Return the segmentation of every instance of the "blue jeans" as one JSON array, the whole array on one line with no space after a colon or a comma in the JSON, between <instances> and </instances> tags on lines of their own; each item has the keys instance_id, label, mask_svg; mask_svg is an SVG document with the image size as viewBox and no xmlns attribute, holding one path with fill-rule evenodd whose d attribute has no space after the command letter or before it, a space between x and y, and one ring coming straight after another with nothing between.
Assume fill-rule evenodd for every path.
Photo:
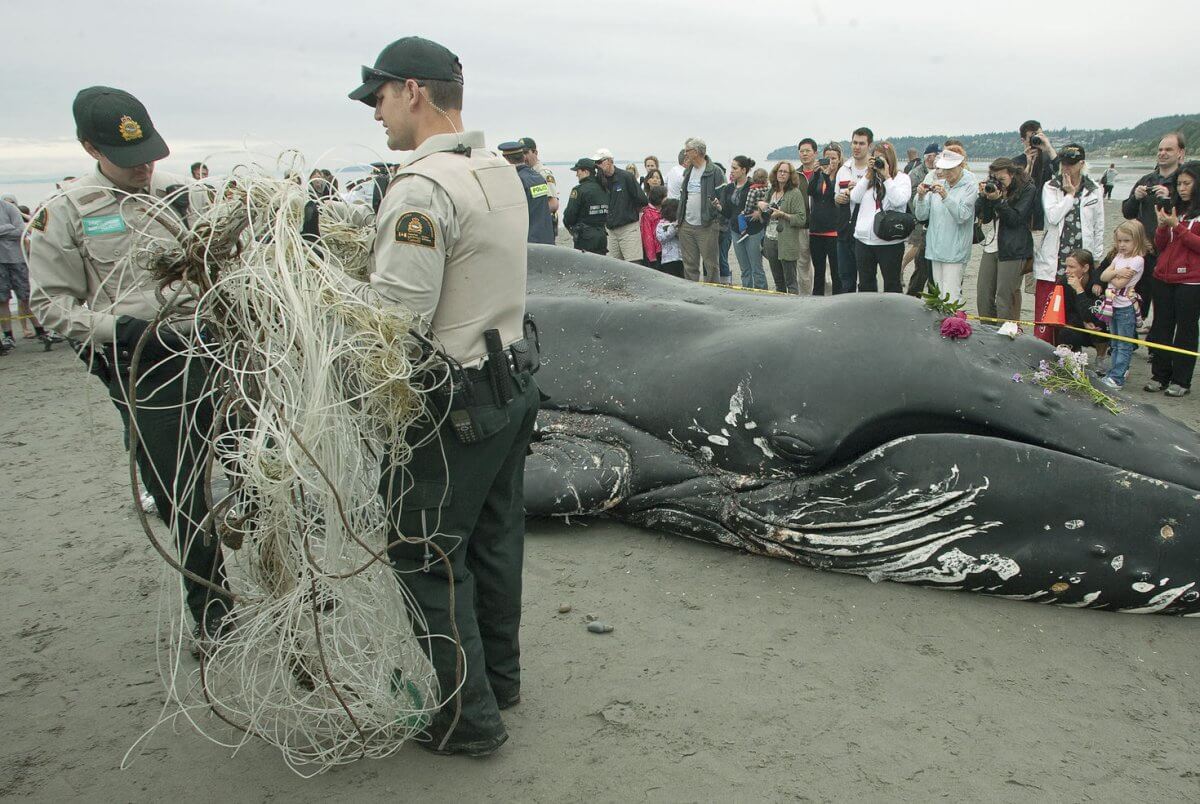
<instances>
[{"instance_id":1,"label":"blue jeans","mask_svg":"<svg viewBox=\"0 0 1200 804\"><path fill-rule=\"evenodd\" d=\"M733 240L731 231L728 226L720 228L719 235L718 248L719 274L723 281L731 281L732 277L728 253Z\"/></svg>"},{"instance_id":2,"label":"blue jeans","mask_svg":"<svg viewBox=\"0 0 1200 804\"><path fill-rule=\"evenodd\" d=\"M747 288L768 289L766 274L763 267L762 246L765 231L760 231L739 241L735 240L734 249L741 271L741 286Z\"/></svg>"},{"instance_id":3,"label":"blue jeans","mask_svg":"<svg viewBox=\"0 0 1200 804\"><path fill-rule=\"evenodd\" d=\"M1134 345L1123 341L1114 341L1112 363L1107 378L1121 385L1125 384L1125 375L1129 368ZM1134 306L1114 307L1110 331L1113 334L1131 338L1136 337L1136 315Z\"/></svg>"},{"instance_id":4,"label":"blue jeans","mask_svg":"<svg viewBox=\"0 0 1200 804\"><path fill-rule=\"evenodd\" d=\"M852 238L844 238L839 236L837 243L837 265L839 280L838 293L849 293L856 292L858 284L858 267L855 249L856 240Z\"/></svg>"}]
</instances>

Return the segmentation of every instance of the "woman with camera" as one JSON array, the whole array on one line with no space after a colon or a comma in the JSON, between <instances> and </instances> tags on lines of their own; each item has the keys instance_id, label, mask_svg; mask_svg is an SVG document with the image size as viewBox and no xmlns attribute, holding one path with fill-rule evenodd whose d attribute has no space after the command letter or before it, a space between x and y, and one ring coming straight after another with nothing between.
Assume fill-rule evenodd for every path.
<instances>
[{"instance_id":1,"label":"woman with camera","mask_svg":"<svg viewBox=\"0 0 1200 804\"><path fill-rule=\"evenodd\" d=\"M764 245L764 252L772 271L776 292L794 294L801 293L798 285L797 264L800 254L800 233L807 225L807 204L799 183L799 175L790 162L780 161L772 170L766 199L758 202L758 209L767 223Z\"/></svg>"},{"instance_id":2,"label":"woman with camera","mask_svg":"<svg viewBox=\"0 0 1200 804\"><path fill-rule=\"evenodd\" d=\"M1155 235L1155 246L1159 254L1154 269L1154 318L1149 337L1149 341L1195 352L1200 341L1200 162L1186 162L1178 172L1175 187L1175 204L1156 207L1158 225ZM1174 398L1189 394L1196 361L1195 357L1158 349L1151 351L1151 380L1143 389L1149 392L1163 391Z\"/></svg>"},{"instance_id":3,"label":"woman with camera","mask_svg":"<svg viewBox=\"0 0 1200 804\"><path fill-rule=\"evenodd\" d=\"M827 262L832 293L837 296L841 291L838 269L837 239L839 230L848 223L850 212L849 206L836 204L837 185L836 176L842 162L842 150L839 144L830 142L826 147L809 184L810 220L809 224L811 257L813 266L813 296L823 296L825 292Z\"/></svg>"},{"instance_id":4,"label":"woman with camera","mask_svg":"<svg viewBox=\"0 0 1200 804\"><path fill-rule=\"evenodd\" d=\"M898 172L894 149L890 142L882 141L873 146L866 173L862 179L855 183L850 192L850 201L858 205L858 215L854 232L858 277L858 290L864 292L878 292L877 269L883 275L884 292L902 293L901 268L904 249L904 239L896 241L883 240L875 234L875 219L879 213L890 211L905 212L912 193L911 183L907 176Z\"/></svg>"},{"instance_id":5,"label":"woman with camera","mask_svg":"<svg viewBox=\"0 0 1200 804\"><path fill-rule=\"evenodd\" d=\"M925 240L925 254L931 265L931 275L940 292L955 302L962 300L962 280L966 265L970 258L976 202L979 191L974 174L966 169L966 151L959 145L948 145L935 161L936 176L929 176L917 186L917 197L914 207L916 219L928 222Z\"/></svg>"},{"instance_id":6,"label":"woman with camera","mask_svg":"<svg viewBox=\"0 0 1200 804\"><path fill-rule=\"evenodd\" d=\"M1104 241L1104 208L1099 187L1086 175L1084 147L1071 143L1059 150L1060 170L1042 188L1042 205L1045 216L1045 237L1034 255L1035 297L1034 319L1042 320L1055 285L1064 282L1066 260L1075 250L1084 249L1095 254L1102 253ZM1056 342L1054 329L1038 324L1035 328L1035 336L1051 344Z\"/></svg>"},{"instance_id":7,"label":"woman with camera","mask_svg":"<svg viewBox=\"0 0 1200 804\"><path fill-rule=\"evenodd\" d=\"M977 303L980 316L1013 320L1019 318L1022 269L1026 260L1033 257L1033 239L1030 227L1037 194L1025 171L1008 158L999 158L990 163L988 180L980 184L976 212L982 224L994 224L994 235L985 241L977 283Z\"/></svg>"}]
</instances>

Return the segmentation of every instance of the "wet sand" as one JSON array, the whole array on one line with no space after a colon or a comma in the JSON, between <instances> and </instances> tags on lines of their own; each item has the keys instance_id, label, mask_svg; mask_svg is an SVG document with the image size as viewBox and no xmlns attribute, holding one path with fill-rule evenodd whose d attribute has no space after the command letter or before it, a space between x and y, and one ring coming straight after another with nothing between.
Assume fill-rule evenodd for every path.
<instances>
[{"instance_id":1,"label":"wet sand","mask_svg":"<svg viewBox=\"0 0 1200 804\"><path fill-rule=\"evenodd\" d=\"M270 748L256 741L234 756L183 726L163 726L147 739L130 770L117 767L128 748L159 716L163 695L155 670L155 617L163 565L140 533L128 494L119 420L101 387L65 347L46 354L26 342L0 362L0 447L6 469L2 509L6 544L0 624L0 796L43 800L358 800L493 801L929 800L1096 801L1200 798L1200 769L1195 736L1200 730L1200 651L1196 620L1122 615L1040 606L830 574L603 521L531 522L527 549L523 703L504 714L512 739L491 759L438 758L409 745L391 759L356 764L305 782L293 774ZM1154 399L1165 412L1200 428L1200 396L1177 400ZM616 626L612 634L590 634L583 625L591 613ZM1141 379L1146 361L1135 356L1135 379Z\"/></svg>"}]
</instances>

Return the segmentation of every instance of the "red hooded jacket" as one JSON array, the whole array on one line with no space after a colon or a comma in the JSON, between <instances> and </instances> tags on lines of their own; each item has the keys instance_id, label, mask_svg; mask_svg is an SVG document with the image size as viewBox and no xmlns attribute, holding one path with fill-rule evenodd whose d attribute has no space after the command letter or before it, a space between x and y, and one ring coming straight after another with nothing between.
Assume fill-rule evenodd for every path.
<instances>
[{"instance_id":1,"label":"red hooded jacket","mask_svg":"<svg viewBox=\"0 0 1200 804\"><path fill-rule=\"evenodd\" d=\"M1155 234L1155 247L1159 254L1154 271L1155 278L1166 283L1200 284L1200 218L1194 217L1183 221L1173 228L1159 226Z\"/></svg>"},{"instance_id":2,"label":"red hooded jacket","mask_svg":"<svg viewBox=\"0 0 1200 804\"><path fill-rule=\"evenodd\" d=\"M645 260L650 261L659 259L662 248L656 237L656 227L661 217L660 209L648 204L642 211L640 219L640 230Z\"/></svg>"}]
</instances>

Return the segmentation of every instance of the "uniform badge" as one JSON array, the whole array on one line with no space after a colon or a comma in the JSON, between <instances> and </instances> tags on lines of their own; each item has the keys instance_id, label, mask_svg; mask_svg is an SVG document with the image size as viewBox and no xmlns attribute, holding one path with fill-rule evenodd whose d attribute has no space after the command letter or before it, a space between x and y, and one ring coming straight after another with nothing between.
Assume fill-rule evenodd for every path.
<instances>
[{"instance_id":1,"label":"uniform badge","mask_svg":"<svg viewBox=\"0 0 1200 804\"><path fill-rule=\"evenodd\" d=\"M397 221L395 231L395 242L404 243L432 248L436 247L436 230L430 217L423 213L410 211L401 215Z\"/></svg>"},{"instance_id":2,"label":"uniform badge","mask_svg":"<svg viewBox=\"0 0 1200 804\"><path fill-rule=\"evenodd\" d=\"M127 115L121 117L119 125L119 132L122 138L127 142L138 140L143 137L143 132L139 123Z\"/></svg>"},{"instance_id":3,"label":"uniform badge","mask_svg":"<svg viewBox=\"0 0 1200 804\"><path fill-rule=\"evenodd\" d=\"M570 199L573 200L577 199L578 195L578 190L573 188L570 195Z\"/></svg>"},{"instance_id":4,"label":"uniform badge","mask_svg":"<svg viewBox=\"0 0 1200 804\"><path fill-rule=\"evenodd\" d=\"M43 206L36 214L30 222L30 226L33 231L44 232L47 226L49 217L48 208Z\"/></svg>"}]
</instances>

